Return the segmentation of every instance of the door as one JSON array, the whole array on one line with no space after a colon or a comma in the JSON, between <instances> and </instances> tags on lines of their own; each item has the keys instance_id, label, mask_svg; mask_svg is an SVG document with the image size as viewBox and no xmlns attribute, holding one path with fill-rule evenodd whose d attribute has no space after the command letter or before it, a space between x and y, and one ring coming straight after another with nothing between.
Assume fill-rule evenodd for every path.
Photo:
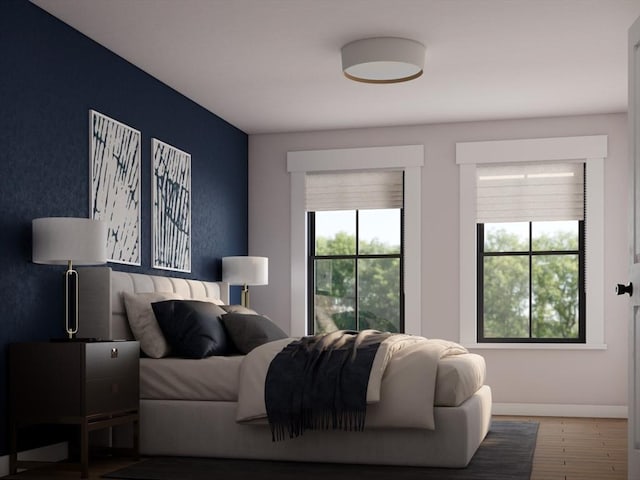
<instances>
[{"instance_id":1,"label":"door","mask_svg":"<svg viewBox=\"0 0 640 480\"><path fill-rule=\"evenodd\" d=\"M629 32L629 104L628 108L629 128L629 147L632 188L632 193L629 198L630 232L630 262L629 281L634 290L629 291L630 297L629 344L629 366L628 371L629 379L628 386L629 390L628 421L628 479L640 479L640 18L635 21Z\"/></svg>"}]
</instances>

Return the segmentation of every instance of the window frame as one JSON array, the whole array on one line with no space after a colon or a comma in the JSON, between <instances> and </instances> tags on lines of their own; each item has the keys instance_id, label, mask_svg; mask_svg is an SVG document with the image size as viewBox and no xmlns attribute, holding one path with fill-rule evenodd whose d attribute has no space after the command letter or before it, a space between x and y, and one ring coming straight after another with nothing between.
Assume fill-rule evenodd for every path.
<instances>
[{"instance_id":1,"label":"window frame","mask_svg":"<svg viewBox=\"0 0 640 480\"><path fill-rule=\"evenodd\" d=\"M355 296L356 330L360 330L359 315L359 290L358 259L399 259L399 316L398 333L404 333L405 329L404 313L405 309L403 296L404 288L404 241L403 237L404 227L404 215L403 208L400 208L400 253L378 254L360 254L359 217L360 210L355 209L355 254L329 255L317 255L315 249L316 240L315 229L315 216L317 212L313 211L307 211L308 239L308 250L307 277L308 293L307 332L315 335L315 305L313 301L315 294L315 272L314 265L316 260L353 260L355 264Z\"/></svg>"},{"instance_id":2,"label":"window frame","mask_svg":"<svg viewBox=\"0 0 640 480\"><path fill-rule=\"evenodd\" d=\"M305 196L305 174L313 172L336 172L352 170L399 169L404 170L404 253L406 258L412 258L411 262L405 263L404 278L405 333L418 335L422 333L421 281L421 198L422 168L424 164L424 145L400 145L398 146L353 148L298 151L287 152L287 170L290 175L290 204L291 208L290 223L291 232L290 243L291 266L290 277L291 293L290 302L291 312L290 335L295 337L307 335L307 220L304 202Z\"/></svg>"},{"instance_id":3,"label":"window frame","mask_svg":"<svg viewBox=\"0 0 640 480\"><path fill-rule=\"evenodd\" d=\"M477 326L477 343L569 343L584 344L586 340L586 333L585 277L584 273L585 267L585 239L584 220L576 220L578 224L578 250L533 250L533 244L532 221L528 222L528 250L514 251L484 252L484 223L476 223L477 235ZM532 323L532 264L534 256L553 255L570 255L577 255L578 259L578 336L574 338L540 338L531 336ZM529 288L529 337L484 337L484 300L483 296L484 288L484 259L488 257L498 257L519 256L528 258L529 270L528 278Z\"/></svg>"},{"instance_id":4,"label":"window frame","mask_svg":"<svg viewBox=\"0 0 640 480\"><path fill-rule=\"evenodd\" d=\"M604 334L604 161L607 156L607 135L583 136L472 142L456 143L456 162L459 166L460 224L460 293L460 315L459 319L460 343L469 348L482 349L606 349ZM537 343L501 342L481 343L477 341L477 289L476 188L476 164L501 164L524 162L540 162L577 161L585 164L586 172L586 225L585 262L587 275L585 280L586 300L586 343Z\"/></svg>"}]
</instances>

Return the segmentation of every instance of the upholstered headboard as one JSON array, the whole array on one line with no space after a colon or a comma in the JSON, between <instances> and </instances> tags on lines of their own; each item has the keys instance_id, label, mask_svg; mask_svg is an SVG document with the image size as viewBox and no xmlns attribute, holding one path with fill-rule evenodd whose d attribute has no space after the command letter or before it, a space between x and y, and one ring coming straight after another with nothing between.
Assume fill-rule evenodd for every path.
<instances>
[{"instance_id":1,"label":"upholstered headboard","mask_svg":"<svg viewBox=\"0 0 640 480\"><path fill-rule=\"evenodd\" d=\"M211 282L188 279L114 271L109 267L86 267L78 268L79 284L79 337L92 337L102 339L134 339L128 324L122 293L126 291L132 293L155 292L176 292L185 298L201 300L218 299L227 304L229 303L229 287L227 283L221 282Z\"/></svg>"}]
</instances>

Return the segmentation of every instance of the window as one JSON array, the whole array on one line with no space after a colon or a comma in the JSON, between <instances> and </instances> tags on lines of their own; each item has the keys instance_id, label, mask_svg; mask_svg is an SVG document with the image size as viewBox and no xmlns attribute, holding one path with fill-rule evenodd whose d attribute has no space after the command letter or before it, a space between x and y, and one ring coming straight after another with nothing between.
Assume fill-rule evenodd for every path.
<instances>
[{"instance_id":1,"label":"window","mask_svg":"<svg viewBox=\"0 0 640 480\"><path fill-rule=\"evenodd\" d=\"M313 333L326 333L340 329L361 330L370 328L397 332L402 331L402 237L403 172L398 170L308 174L306 180L305 203L308 214L308 244L309 260L307 268L308 276L308 332Z\"/></svg>"},{"instance_id":2,"label":"window","mask_svg":"<svg viewBox=\"0 0 640 480\"><path fill-rule=\"evenodd\" d=\"M607 153L607 137L603 135L457 143L456 148L456 161L459 166L460 184L460 343L473 348L584 349L606 349L604 341L604 163ZM583 217L557 218L551 217L509 218L510 212L504 211L506 217L490 218L481 213L484 195L478 194L478 172L490 167L508 168L527 165L541 166L551 163L567 163L584 168L584 185L576 188L584 194L583 198L570 203L575 212L581 210ZM518 259L527 266L527 275L532 277L524 285L527 290L520 305L532 313L526 326L533 331L531 338L513 337L509 334L502 338L505 331L486 330L478 308L487 295L484 279L489 275L485 270L489 265L495 273L501 270L489 262L499 263L507 258ZM566 338L556 338L556 334L546 333L541 340L535 339L536 305L541 309L546 305L544 314L536 314L547 324L557 325L559 313L548 307L551 302L561 307L551 295L541 296L536 294L536 282L541 283L543 279L536 280L535 272L541 263L548 262L545 268L551 268L553 263L563 263L570 260L572 264L570 276L578 275L578 292L577 337L573 326ZM510 232L519 239L514 248L502 248L502 252L494 245L486 249L485 244L498 241L505 224L519 223L522 233ZM576 294L568 291L557 297L564 299L566 310L575 305ZM542 245L542 237L565 236L571 236L547 246ZM503 207L518 205L520 211L532 211L515 202L488 202ZM557 281L549 291L558 293L561 282ZM494 272L492 281L499 284ZM571 280L570 284L575 288L575 281ZM566 319L573 316L565 312ZM478 267L481 255L483 264ZM484 284L484 292L478 288ZM483 304L481 312L487 310Z\"/></svg>"},{"instance_id":3,"label":"window","mask_svg":"<svg viewBox=\"0 0 640 480\"><path fill-rule=\"evenodd\" d=\"M296 151L287 152L287 170L290 174L291 236L290 242L291 254L291 317L290 336L302 336L307 334L308 322L308 217L305 203L307 180L316 173L368 171L387 171L392 169L404 172L403 241L403 254L412 260L404 264L403 272L404 328L406 333L418 335L422 334L421 293L421 180L425 154L423 145L402 145L396 146Z\"/></svg>"},{"instance_id":4,"label":"window","mask_svg":"<svg viewBox=\"0 0 640 480\"><path fill-rule=\"evenodd\" d=\"M477 304L478 342L585 342L584 302L584 163L546 163L535 164L484 166L476 168L477 250Z\"/></svg>"},{"instance_id":5,"label":"window","mask_svg":"<svg viewBox=\"0 0 640 480\"><path fill-rule=\"evenodd\" d=\"M404 332L402 292L402 208L388 209L347 210L308 212L309 245L308 284L310 288L309 295L308 331L315 334L331 332L340 329L356 330L371 329L395 332Z\"/></svg>"}]
</instances>

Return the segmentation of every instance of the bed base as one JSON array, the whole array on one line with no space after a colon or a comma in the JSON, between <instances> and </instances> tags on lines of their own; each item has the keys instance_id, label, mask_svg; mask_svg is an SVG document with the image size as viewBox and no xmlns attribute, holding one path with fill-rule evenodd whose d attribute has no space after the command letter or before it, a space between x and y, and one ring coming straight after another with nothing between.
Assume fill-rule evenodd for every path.
<instances>
[{"instance_id":1,"label":"bed base","mask_svg":"<svg viewBox=\"0 0 640 480\"><path fill-rule=\"evenodd\" d=\"M450 467L462 468L466 466L489 430L491 419L491 389L485 385L459 407L438 407L434 409L436 429L432 431L420 429L370 429L362 432L322 431L306 431L302 437L272 443L269 426L263 425L240 425L235 422L236 402L175 401L167 400L141 400L140 442L142 455L162 455L344 463Z\"/></svg>"}]
</instances>

